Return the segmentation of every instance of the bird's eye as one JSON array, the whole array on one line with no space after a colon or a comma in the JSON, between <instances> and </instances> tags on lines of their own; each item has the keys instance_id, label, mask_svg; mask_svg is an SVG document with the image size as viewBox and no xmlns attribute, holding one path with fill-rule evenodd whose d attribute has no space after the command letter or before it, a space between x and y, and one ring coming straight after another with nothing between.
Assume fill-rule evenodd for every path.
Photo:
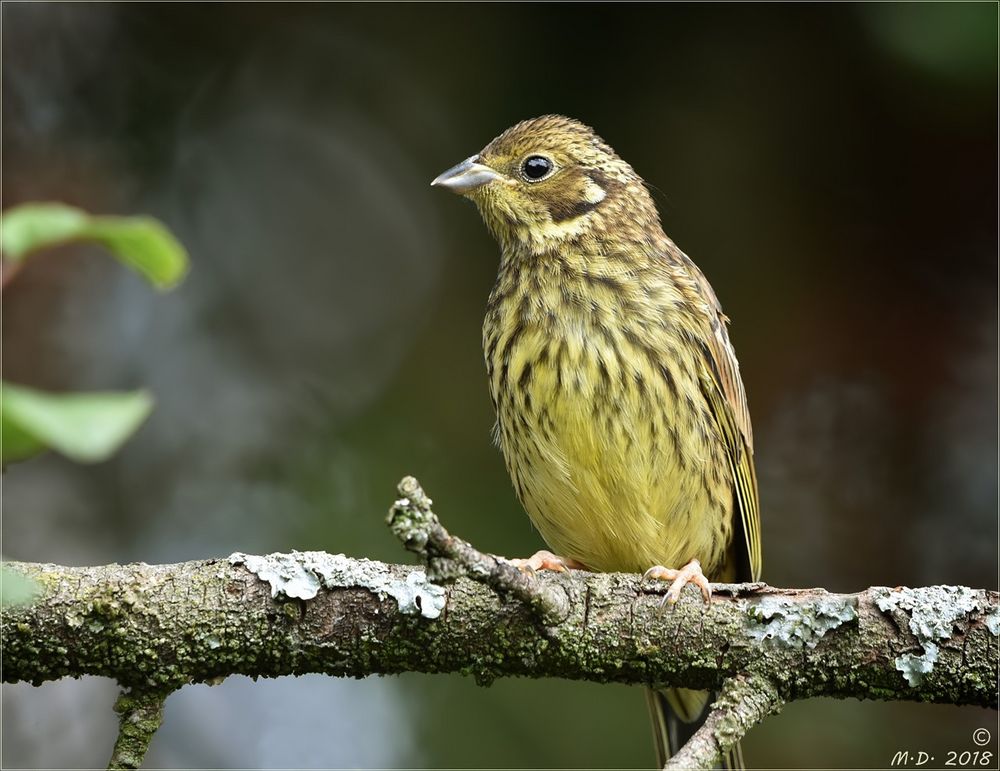
<instances>
[{"instance_id":1,"label":"bird's eye","mask_svg":"<svg viewBox=\"0 0 1000 771\"><path fill-rule=\"evenodd\" d=\"M530 182L534 182L542 180L550 174L554 168L553 162L549 159L543 156L537 155L532 155L525 159L522 165L522 172L526 180Z\"/></svg>"}]
</instances>

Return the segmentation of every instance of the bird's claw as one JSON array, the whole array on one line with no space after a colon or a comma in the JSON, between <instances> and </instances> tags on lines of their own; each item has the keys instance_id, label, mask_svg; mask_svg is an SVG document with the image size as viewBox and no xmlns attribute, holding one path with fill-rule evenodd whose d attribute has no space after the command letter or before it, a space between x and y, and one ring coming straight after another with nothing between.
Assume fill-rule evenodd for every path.
<instances>
[{"instance_id":1,"label":"bird's claw","mask_svg":"<svg viewBox=\"0 0 1000 771\"><path fill-rule=\"evenodd\" d=\"M661 566L653 566L644 573L642 580L644 582L651 579L672 581L664 599L672 605L677 602L684 587L690 583L699 587L706 603L710 601L712 592L711 585L702 572L700 563L697 559L693 559L681 569L674 569Z\"/></svg>"},{"instance_id":2,"label":"bird's claw","mask_svg":"<svg viewBox=\"0 0 1000 771\"><path fill-rule=\"evenodd\" d=\"M556 572L565 572L570 569L585 569L582 564L573 559L560 557L546 550L540 550L530 557L507 560L523 572L535 573L540 570L548 570Z\"/></svg>"}]
</instances>

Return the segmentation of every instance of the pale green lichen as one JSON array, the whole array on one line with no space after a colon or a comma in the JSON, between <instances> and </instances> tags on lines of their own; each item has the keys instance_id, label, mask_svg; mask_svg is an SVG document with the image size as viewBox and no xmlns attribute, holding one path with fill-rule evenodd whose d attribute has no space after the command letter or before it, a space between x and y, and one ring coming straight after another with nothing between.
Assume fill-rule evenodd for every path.
<instances>
[{"instance_id":1,"label":"pale green lichen","mask_svg":"<svg viewBox=\"0 0 1000 771\"><path fill-rule=\"evenodd\" d=\"M806 604L777 596L765 596L754 601L739 601L749 617L748 632L751 637L759 642L766 640L774 644L798 648L814 648L827 632L857 618L856 601L852 598L834 596L821 597Z\"/></svg>"},{"instance_id":2,"label":"pale green lichen","mask_svg":"<svg viewBox=\"0 0 1000 771\"><path fill-rule=\"evenodd\" d=\"M960 619L975 611L978 606L978 593L967 587L943 586L933 586L919 589L903 588L896 590L883 589L876 593L875 601L878 608L885 613L901 613L909 619L908 628L920 644L923 652L919 655L905 654L895 659L896 669L900 671L912 688L921 685L925 675L931 672L938 657L939 648L934 640L946 640L952 637L955 623ZM997 623L1000 627L1000 618Z\"/></svg>"},{"instance_id":3,"label":"pale green lichen","mask_svg":"<svg viewBox=\"0 0 1000 771\"><path fill-rule=\"evenodd\" d=\"M919 589L904 588L897 590L885 590L884 594L876 598L876 604L882 612L902 611L909 615L909 630L921 641L936 639L944 640L952 637L954 622L977 609L978 593L967 587L945 586L933 586Z\"/></svg>"},{"instance_id":4,"label":"pale green lichen","mask_svg":"<svg viewBox=\"0 0 1000 771\"><path fill-rule=\"evenodd\" d=\"M936 644L928 642L923 645L923 654L919 656L911 654L905 654L896 658L894 662L897 670L901 672L911 687L916 687L922 684L925 675L931 671L938 657L939 648Z\"/></svg>"},{"instance_id":5,"label":"pale green lichen","mask_svg":"<svg viewBox=\"0 0 1000 771\"><path fill-rule=\"evenodd\" d=\"M388 512L387 521L393 533L403 542L407 549L424 555L431 528L437 523L437 519L431 509L432 501L423 490L415 478L408 476L402 479L397 488L402 497L396 500Z\"/></svg>"},{"instance_id":6,"label":"pale green lichen","mask_svg":"<svg viewBox=\"0 0 1000 771\"><path fill-rule=\"evenodd\" d=\"M400 612L407 614L419 614L427 618L437 618L445 606L445 590L429 581L423 570L415 569L407 573L405 579L400 579L385 564L364 559L351 559L342 554L333 555L323 552L292 552L288 554L277 553L263 556L235 553L228 558L233 565L243 565L262 580L270 584L272 597L283 597L307 600L315 597L321 588L331 589L353 587L362 587L377 594L380 598L391 597L396 600Z\"/></svg>"},{"instance_id":7,"label":"pale green lichen","mask_svg":"<svg viewBox=\"0 0 1000 771\"><path fill-rule=\"evenodd\" d=\"M987 627L993 636L1000 636L1000 607L993 610L985 619Z\"/></svg>"}]
</instances>

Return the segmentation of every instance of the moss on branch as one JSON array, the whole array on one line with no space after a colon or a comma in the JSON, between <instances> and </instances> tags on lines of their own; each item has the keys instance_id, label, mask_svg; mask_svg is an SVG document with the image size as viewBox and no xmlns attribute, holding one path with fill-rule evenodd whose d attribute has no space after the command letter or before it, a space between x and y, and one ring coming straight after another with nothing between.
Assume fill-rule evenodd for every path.
<instances>
[{"instance_id":1,"label":"moss on branch","mask_svg":"<svg viewBox=\"0 0 1000 771\"><path fill-rule=\"evenodd\" d=\"M316 552L232 557L167 565L138 564L79 567L10 562L5 566L35 581L40 589L33 602L5 608L2 635L4 681L40 683L68 676L110 676L130 691L119 701L123 729L111 764L123 767L139 765L166 694L192 682L210 682L234 674L270 677L316 673L357 677L404 672L463 673L483 684L504 676L551 677L721 691L723 697L701 736L699 763L739 739L750 724L789 701L814 696L896 699L997 707L999 594L965 587L875 588L847 596L818 590L781 590L761 584L716 585L714 600L706 606L696 589L687 589L678 604L664 608L660 583L644 584L638 575L581 572L524 574L500 558L482 554L442 528L417 482L405 480L389 522L404 543L424 558L426 566L395 565Z\"/></svg>"},{"instance_id":2,"label":"moss on branch","mask_svg":"<svg viewBox=\"0 0 1000 771\"><path fill-rule=\"evenodd\" d=\"M898 590L877 587L855 595L834 595L818 590L755 589L748 594L722 589L708 607L692 589L669 611L661 607L661 588L626 574L540 574L530 579L545 588L557 588L567 597L568 613L560 623L550 624L518 598L500 596L486 583L459 577L443 588L428 583L424 569L311 553L267 557L311 571L324 558L337 566L308 599L285 594L249 568L244 557L153 566L140 564L79 568L12 562L7 566L38 581L43 593L34 603L6 609L2 635L5 681L39 683L67 676L96 675L110 676L126 687L169 689L233 674L275 676L315 672L354 677L408 671L465 673L484 681L506 676L551 677L719 689L727 678L753 669L771 678L784 699L826 696L918 700L996 707L997 637L989 620L999 604L996 592L961 589L965 608L936 633L937 658L917 683L898 659L923 652L928 640L910 630L913 608L926 608L946 590L939 587ZM906 591L911 606L880 609L898 591Z\"/></svg>"}]
</instances>

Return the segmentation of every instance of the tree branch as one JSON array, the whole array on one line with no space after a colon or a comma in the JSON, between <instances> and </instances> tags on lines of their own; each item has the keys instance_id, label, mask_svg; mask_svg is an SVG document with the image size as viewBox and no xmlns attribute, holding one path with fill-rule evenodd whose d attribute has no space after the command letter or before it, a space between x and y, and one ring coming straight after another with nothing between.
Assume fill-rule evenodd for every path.
<instances>
[{"instance_id":1,"label":"tree branch","mask_svg":"<svg viewBox=\"0 0 1000 771\"><path fill-rule=\"evenodd\" d=\"M162 723L163 704L168 694L166 691L148 690L136 690L130 693L122 692L115 703L114 709L120 716L119 733L108 764L108 769L136 769L140 767L152 738Z\"/></svg>"},{"instance_id":2,"label":"tree branch","mask_svg":"<svg viewBox=\"0 0 1000 771\"><path fill-rule=\"evenodd\" d=\"M705 721L677 753L670 758L664 767L664 771L679 771L683 769L712 769L720 758L729 750L757 723L769 715L779 711L784 702L772 682L765 677L754 675L737 675L726 682Z\"/></svg>"},{"instance_id":3,"label":"tree branch","mask_svg":"<svg viewBox=\"0 0 1000 771\"><path fill-rule=\"evenodd\" d=\"M723 694L696 745L684 749L693 764L707 763L780 703L813 696L897 699L997 707L999 609L997 592L942 586L915 589L874 587L856 594L830 594L821 589L783 590L761 585L715 585L715 599L707 606L696 590L686 590L676 606L663 605L664 586L627 574L569 573L525 575L501 558L483 554L444 531L415 480L405 480L389 518L394 533L427 561L428 568L388 564L317 552L232 557L167 565L130 564L80 568L13 562L6 566L38 582L41 594L29 604L5 608L2 630L3 681L39 683L67 676L104 675L134 690L120 701L123 724L153 726L164 695L184 685L232 675L277 676L315 672L354 677L410 671L470 673L482 684L504 676L551 677L716 690ZM111 763L126 767L142 761L138 743L129 757L122 737Z\"/></svg>"},{"instance_id":4,"label":"tree branch","mask_svg":"<svg viewBox=\"0 0 1000 771\"><path fill-rule=\"evenodd\" d=\"M537 581L532 576L520 570L503 558L481 553L462 539L452 536L445 530L431 510L432 502L414 477L405 477L397 487L401 496L390 510L387 521L394 534L401 540L406 548L422 557L429 569L429 578L436 583L447 582L461 576L467 576L494 589L502 595L518 599L534 610L543 621L549 624L557 624L566 619L570 612L569 597L560 587Z\"/></svg>"}]
</instances>

